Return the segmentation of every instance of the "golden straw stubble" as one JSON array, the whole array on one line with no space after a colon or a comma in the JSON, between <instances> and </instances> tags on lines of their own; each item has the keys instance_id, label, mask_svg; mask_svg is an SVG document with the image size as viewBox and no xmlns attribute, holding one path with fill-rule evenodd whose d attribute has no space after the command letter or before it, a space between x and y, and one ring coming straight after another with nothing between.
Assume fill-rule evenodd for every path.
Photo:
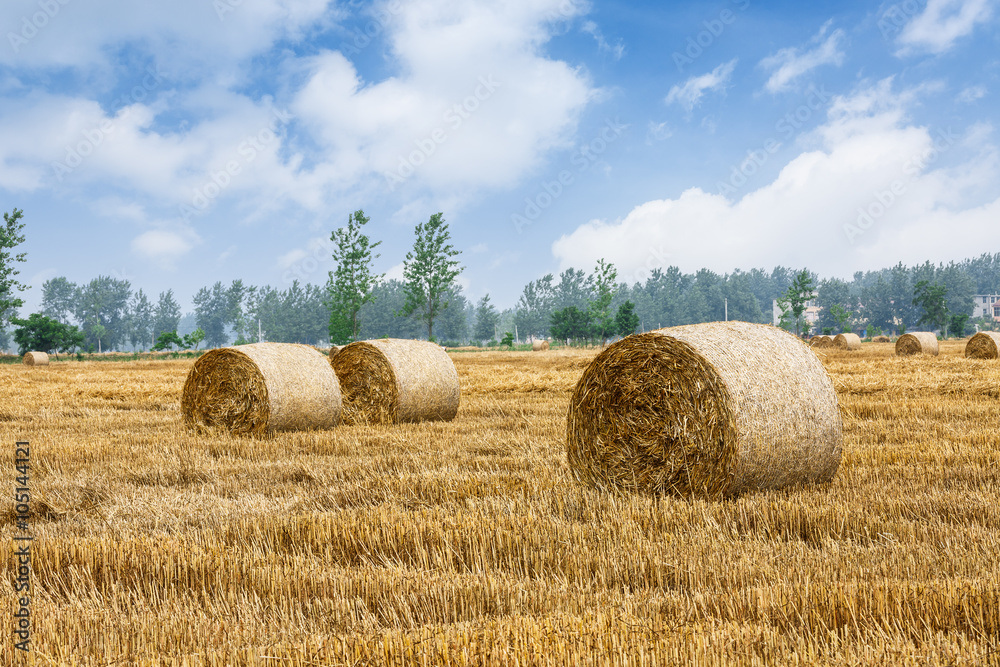
<instances>
[{"instance_id":1,"label":"golden straw stubble","mask_svg":"<svg viewBox=\"0 0 1000 667\"><path fill-rule=\"evenodd\" d=\"M600 487L712 498L737 495L745 491L831 481L839 465L843 438L840 412L832 382L814 353L793 335L771 326L739 322L719 322L670 328L628 337L604 349L585 370L572 395L567 422L567 452L570 469L580 481Z\"/></svg>"},{"instance_id":2,"label":"golden straw stubble","mask_svg":"<svg viewBox=\"0 0 1000 667\"><path fill-rule=\"evenodd\" d=\"M460 399L460 388L458 375L453 362L444 349L437 344L426 341L402 339L377 339L352 343L342 348L330 361L341 383L345 423L389 424L435 420L452 420L457 415Z\"/></svg>"},{"instance_id":3,"label":"golden straw stubble","mask_svg":"<svg viewBox=\"0 0 1000 667\"><path fill-rule=\"evenodd\" d=\"M998 358L1000 350L1000 333L994 332L977 332L968 342L965 349L965 357L976 359L985 359L990 360Z\"/></svg>"},{"instance_id":4,"label":"golden straw stubble","mask_svg":"<svg viewBox=\"0 0 1000 667\"><path fill-rule=\"evenodd\" d=\"M897 340L895 346L895 354L898 356L909 356L917 354L926 354L936 356L939 354L939 345L937 337L933 332L914 332L901 335Z\"/></svg>"},{"instance_id":5,"label":"golden straw stubble","mask_svg":"<svg viewBox=\"0 0 1000 667\"><path fill-rule=\"evenodd\" d=\"M181 403L183 421L190 427L199 430L221 428L234 434L267 435L273 432L332 428L340 422L341 410L340 385L326 357L314 348L305 345L276 343L259 343L211 350L198 359L189 373L184 386Z\"/></svg>"}]
</instances>

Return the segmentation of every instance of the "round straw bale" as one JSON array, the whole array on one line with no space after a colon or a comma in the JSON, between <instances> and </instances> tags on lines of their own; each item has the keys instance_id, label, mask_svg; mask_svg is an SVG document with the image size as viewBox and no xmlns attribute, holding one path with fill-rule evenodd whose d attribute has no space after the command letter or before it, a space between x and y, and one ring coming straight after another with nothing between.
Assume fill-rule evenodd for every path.
<instances>
[{"instance_id":1,"label":"round straw bale","mask_svg":"<svg viewBox=\"0 0 1000 667\"><path fill-rule=\"evenodd\" d=\"M550 349L550 343L546 340L537 340L532 342L532 351L545 351Z\"/></svg>"},{"instance_id":2,"label":"round straw bale","mask_svg":"<svg viewBox=\"0 0 1000 667\"><path fill-rule=\"evenodd\" d=\"M453 362L444 349L438 345L427 341L399 339L376 339L351 343L343 348L331 362L341 383L344 405L344 422L349 423L365 423L386 424L432 420L451 420L456 416L461 398L458 375Z\"/></svg>"},{"instance_id":3,"label":"round straw bale","mask_svg":"<svg viewBox=\"0 0 1000 667\"><path fill-rule=\"evenodd\" d=\"M49 366L49 357L47 353L38 351L28 351L23 357L22 361L24 365L31 366Z\"/></svg>"},{"instance_id":4,"label":"round straw bale","mask_svg":"<svg viewBox=\"0 0 1000 667\"><path fill-rule=\"evenodd\" d=\"M811 347L822 348L828 348L833 347L833 338L828 335L818 335L811 338L809 342Z\"/></svg>"},{"instance_id":5,"label":"round straw bale","mask_svg":"<svg viewBox=\"0 0 1000 667\"><path fill-rule=\"evenodd\" d=\"M891 339L887 336L883 335L879 335L872 338L872 342L877 343L890 343Z\"/></svg>"},{"instance_id":6,"label":"round straw bale","mask_svg":"<svg viewBox=\"0 0 1000 667\"><path fill-rule=\"evenodd\" d=\"M1000 332L977 332L968 342L965 349L965 356L968 358L981 359L997 359L1000 354Z\"/></svg>"},{"instance_id":7,"label":"round straw bale","mask_svg":"<svg viewBox=\"0 0 1000 667\"><path fill-rule=\"evenodd\" d=\"M569 466L578 480L595 486L712 498L735 496L745 491L831 481L839 465L843 437L841 416L833 383L816 355L794 335L772 326L730 321L681 326L626 337L608 347L591 362L574 390L569 409L567 429Z\"/></svg>"},{"instance_id":8,"label":"round straw bale","mask_svg":"<svg viewBox=\"0 0 1000 667\"><path fill-rule=\"evenodd\" d=\"M898 356L907 356L922 353L937 356L939 353L939 346L937 338L935 334L931 332L914 332L904 334L897 339L895 346L895 354Z\"/></svg>"},{"instance_id":9,"label":"round straw bale","mask_svg":"<svg viewBox=\"0 0 1000 667\"><path fill-rule=\"evenodd\" d=\"M331 345L331 347L328 353L328 357L331 362L340 349L342 349L342 346Z\"/></svg>"},{"instance_id":10,"label":"round straw bale","mask_svg":"<svg viewBox=\"0 0 1000 667\"><path fill-rule=\"evenodd\" d=\"M842 333L833 338L833 347L843 350L848 350L852 351L861 349L861 340L859 335L854 333Z\"/></svg>"},{"instance_id":11,"label":"round straw bale","mask_svg":"<svg viewBox=\"0 0 1000 667\"><path fill-rule=\"evenodd\" d=\"M341 421L341 395L339 383L326 357L311 346L279 343L257 343L208 351L197 360L189 373L183 389L181 404L183 420L189 427L197 429L219 427L235 434L268 435L276 431L283 431L332 428Z\"/></svg>"}]
</instances>

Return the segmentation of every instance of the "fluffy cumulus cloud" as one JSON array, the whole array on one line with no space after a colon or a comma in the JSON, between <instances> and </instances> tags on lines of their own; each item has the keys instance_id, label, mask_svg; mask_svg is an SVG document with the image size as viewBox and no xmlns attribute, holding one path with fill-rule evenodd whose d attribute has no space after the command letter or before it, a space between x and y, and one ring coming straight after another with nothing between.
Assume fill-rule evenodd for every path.
<instances>
[{"instance_id":1,"label":"fluffy cumulus cloud","mask_svg":"<svg viewBox=\"0 0 1000 667\"><path fill-rule=\"evenodd\" d=\"M900 55L922 52L938 54L950 50L958 40L972 33L976 25L984 22L992 16L992 0L928 0L924 10L907 23L897 39Z\"/></svg>"},{"instance_id":2,"label":"fluffy cumulus cloud","mask_svg":"<svg viewBox=\"0 0 1000 667\"><path fill-rule=\"evenodd\" d=\"M724 90L732 75L738 59L734 59L718 66L708 73L690 78L681 85L675 85L669 91L664 102L669 105L675 103L679 104L689 112L698 104L706 92Z\"/></svg>"},{"instance_id":3,"label":"fluffy cumulus cloud","mask_svg":"<svg viewBox=\"0 0 1000 667\"><path fill-rule=\"evenodd\" d=\"M446 3L420 0L404 4L386 27L398 73L381 81L365 82L345 53L328 50L308 62L308 81L296 97L293 110L331 158L320 166L324 179L334 184L349 184L372 172L380 176L385 194L416 187L436 190L510 186L551 149L568 145L579 113L594 94L586 75L566 63L546 57L541 50L553 27L579 10L565 0L489 2L474 0Z\"/></svg>"},{"instance_id":4,"label":"fluffy cumulus cloud","mask_svg":"<svg viewBox=\"0 0 1000 667\"><path fill-rule=\"evenodd\" d=\"M841 47L845 37L844 31L840 29L829 32L830 25L828 21L811 40L812 47L804 49L791 47L782 49L776 53L761 60L760 67L771 72L765 87L769 92L774 93L791 88L795 81L814 69L826 64L841 65L845 55Z\"/></svg>"},{"instance_id":5,"label":"fluffy cumulus cloud","mask_svg":"<svg viewBox=\"0 0 1000 667\"><path fill-rule=\"evenodd\" d=\"M636 207L621 221L590 221L554 242L553 252L563 266L589 266L602 257L615 263L625 279L642 281L651 269L674 264L689 272L704 266L723 273L738 268L804 265L824 275L849 275L853 270L903 262L952 259L970 254L967 238L974 238L985 247L1000 245L1000 229L995 224L1000 208L996 187L997 161L989 127L931 129L908 124L905 109L913 95L892 93L890 80L834 100L827 121L805 140L813 145L786 164L774 181L737 199L692 188L675 198L651 201Z\"/></svg>"},{"instance_id":6,"label":"fluffy cumulus cloud","mask_svg":"<svg viewBox=\"0 0 1000 667\"><path fill-rule=\"evenodd\" d=\"M175 227L172 228L152 229L141 234L132 240L131 245L131 250L144 260L150 260L162 266L169 267L186 254L201 240L192 230Z\"/></svg>"}]
</instances>

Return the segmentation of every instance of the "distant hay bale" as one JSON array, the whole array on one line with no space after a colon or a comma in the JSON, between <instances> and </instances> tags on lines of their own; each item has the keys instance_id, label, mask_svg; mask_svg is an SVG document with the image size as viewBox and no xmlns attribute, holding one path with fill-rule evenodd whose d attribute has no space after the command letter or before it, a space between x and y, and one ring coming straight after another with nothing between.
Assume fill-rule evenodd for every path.
<instances>
[{"instance_id":1,"label":"distant hay bale","mask_svg":"<svg viewBox=\"0 0 1000 667\"><path fill-rule=\"evenodd\" d=\"M842 333L833 338L833 347L843 350L855 351L861 349L861 340L859 334L849 333Z\"/></svg>"},{"instance_id":2,"label":"distant hay bale","mask_svg":"<svg viewBox=\"0 0 1000 667\"><path fill-rule=\"evenodd\" d=\"M340 381L343 393L344 419L346 423L388 424L432 420L451 420L457 415L460 398L460 389L458 375L453 362L444 349L438 345L427 341L396 339L377 339L352 343L342 348L331 363Z\"/></svg>"},{"instance_id":3,"label":"distant hay bale","mask_svg":"<svg viewBox=\"0 0 1000 667\"><path fill-rule=\"evenodd\" d=\"M49 366L49 357L47 353L38 351L29 351L23 356L22 363L28 366Z\"/></svg>"},{"instance_id":4,"label":"distant hay bale","mask_svg":"<svg viewBox=\"0 0 1000 667\"><path fill-rule=\"evenodd\" d=\"M908 356L922 353L937 356L939 353L939 346L937 338L935 334L930 332L914 332L904 334L897 339L895 346L895 354L898 356Z\"/></svg>"},{"instance_id":5,"label":"distant hay bale","mask_svg":"<svg viewBox=\"0 0 1000 667\"><path fill-rule=\"evenodd\" d=\"M833 383L817 356L794 335L772 326L732 321L680 326L627 337L609 346L590 363L572 394L567 423L567 450L569 466L578 480L596 486L710 498L730 497L746 491L831 481L839 465L843 438L841 417Z\"/></svg>"},{"instance_id":6,"label":"distant hay bale","mask_svg":"<svg viewBox=\"0 0 1000 667\"><path fill-rule=\"evenodd\" d=\"M532 351L545 351L550 349L549 341L545 340L537 341L538 340L532 342Z\"/></svg>"},{"instance_id":7,"label":"distant hay bale","mask_svg":"<svg viewBox=\"0 0 1000 667\"><path fill-rule=\"evenodd\" d=\"M872 342L877 343L890 343L891 339L887 336L883 335L879 335L872 338Z\"/></svg>"},{"instance_id":8,"label":"distant hay bale","mask_svg":"<svg viewBox=\"0 0 1000 667\"><path fill-rule=\"evenodd\" d=\"M817 335L810 339L809 343L811 347L822 348L830 348L834 346L832 337L828 335Z\"/></svg>"},{"instance_id":9,"label":"distant hay bale","mask_svg":"<svg viewBox=\"0 0 1000 667\"><path fill-rule=\"evenodd\" d=\"M332 364L333 357L338 353L342 346L332 345L328 353L328 357Z\"/></svg>"},{"instance_id":10,"label":"distant hay bale","mask_svg":"<svg viewBox=\"0 0 1000 667\"><path fill-rule=\"evenodd\" d=\"M181 404L183 420L188 427L198 429L220 427L234 434L268 435L272 432L332 428L341 421L341 395L339 383L327 358L315 349L305 345L277 343L257 343L210 350L197 360L189 373L183 389Z\"/></svg>"},{"instance_id":11,"label":"distant hay bale","mask_svg":"<svg viewBox=\"0 0 1000 667\"><path fill-rule=\"evenodd\" d=\"M977 332L968 342L965 349L965 358L996 360L1000 354L1000 332Z\"/></svg>"}]
</instances>

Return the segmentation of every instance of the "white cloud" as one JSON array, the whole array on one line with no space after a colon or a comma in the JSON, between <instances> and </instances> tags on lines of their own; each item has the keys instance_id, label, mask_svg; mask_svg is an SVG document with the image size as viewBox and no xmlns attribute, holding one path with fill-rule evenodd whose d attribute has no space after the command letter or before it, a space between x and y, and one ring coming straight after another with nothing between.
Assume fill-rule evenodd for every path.
<instances>
[{"instance_id":1,"label":"white cloud","mask_svg":"<svg viewBox=\"0 0 1000 667\"><path fill-rule=\"evenodd\" d=\"M985 87L980 85L965 88L960 93L957 98L958 101L965 103L971 103L982 98L986 95L987 91Z\"/></svg>"},{"instance_id":2,"label":"white cloud","mask_svg":"<svg viewBox=\"0 0 1000 667\"><path fill-rule=\"evenodd\" d=\"M908 22L896 40L900 47L896 55L908 55L913 53L926 52L939 54L950 50L958 39L970 34L977 24L985 22L992 14L991 0L928 0L924 11Z\"/></svg>"},{"instance_id":3,"label":"white cloud","mask_svg":"<svg viewBox=\"0 0 1000 667\"><path fill-rule=\"evenodd\" d=\"M196 234L190 230L176 229L150 229L132 240L131 245L132 250L143 258L154 261L162 266L169 267L191 250L200 240Z\"/></svg>"},{"instance_id":4,"label":"white cloud","mask_svg":"<svg viewBox=\"0 0 1000 667\"><path fill-rule=\"evenodd\" d=\"M582 24L581 29L592 36L595 40L598 46L599 51L609 54L614 60L618 61L624 56L625 50L624 43L620 40L613 46L608 42L595 22L587 20Z\"/></svg>"},{"instance_id":5,"label":"white cloud","mask_svg":"<svg viewBox=\"0 0 1000 667\"><path fill-rule=\"evenodd\" d=\"M647 125L646 144L649 145L665 140L671 137L673 133L666 122L657 123L651 120Z\"/></svg>"},{"instance_id":6,"label":"white cloud","mask_svg":"<svg viewBox=\"0 0 1000 667\"><path fill-rule=\"evenodd\" d=\"M665 100L666 104L678 103L689 112L696 106L707 91L722 90L730 79L738 59L734 59L728 62L721 64L709 73L689 78L683 85L676 85L671 88Z\"/></svg>"},{"instance_id":7,"label":"white cloud","mask_svg":"<svg viewBox=\"0 0 1000 667\"><path fill-rule=\"evenodd\" d=\"M845 34L840 28L827 35L831 23L827 22L811 40L814 47L804 51L794 47L785 48L761 60L759 64L763 69L773 71L764 87L772 94L790 88L794 81L815 68L828 64L841 65L845 55L841 47Z\"/></svg>"},{"instance_id":8,"label":"white cloud","mask_svg":"<svg viewBox=\"0 0 1000 667\"><path fill-rule=\"evenodd\" d=\"M1000 213L996 149L988 145L975 152L963 148L961 137L906 123L907 93L893 95L888 80L850 96L834 99L827 122L805 140L814 144L785 165L774 181L734 201L696 188L686 190L677 198L645 202L617 221L592 220L554 242L553 251L562 268L589 266L602 257L616 264L624 280L643 280L650 269L675 264L687 272L707 267L719 272L777 265L805 266L824 275L849 276L854 269L905 262L940 261L968 255L970 237L985 247L1000 246L1000 228L994 223ZM989 133L977 125L969 130L982 142ZM942 158L949 151L962 154L964 162L952 154Z\"/></svg>"}]
</instances>

